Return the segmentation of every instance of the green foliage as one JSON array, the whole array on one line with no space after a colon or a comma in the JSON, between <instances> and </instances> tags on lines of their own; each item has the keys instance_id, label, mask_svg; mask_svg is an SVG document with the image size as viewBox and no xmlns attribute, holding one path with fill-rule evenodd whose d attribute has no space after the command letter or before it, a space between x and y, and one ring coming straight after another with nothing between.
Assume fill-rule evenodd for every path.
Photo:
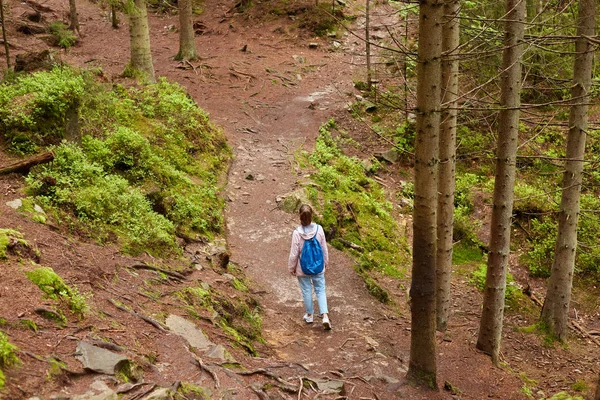
<instances>
[{"instance_id":1,"label":"green foliage","mask_svg":"<svg viewBox=\"0 0 600 400\"><path fill-rule=\"evenodd\" d=\"M454 212L453 239L456 242L460 242L463 246L477 248L482 245L476 235L476 230L480 225L480 221L475 221L472 216L474 209L473 197L484 181L484 178L478 175L470 173L457 174L456 178L454 204L455 208ZM481 192L483 189L479 189Z\"/></svg>"},{"instance_id":2,"label":"green foliage","mask_svg":"<svg viewBox=\"0 0 600 400\"><path fill-rule=\"evenodd\" d=\"M186 237L210 237L222 231L224 202L218 195L219 177L224 171L231 154L222 132L210 124L206 113L200 109L181 87L162 80L151 86L125 88L117 85L110 90L98 82L92 72L81 73L65 68L57 68L49 72L37 73L2 85L0 92L0 123L4 124L6 138L14 150L19 138L26 137L32 151L53 143L56 159L51 163L34 168L27 178L28 193L60 222L69 223L72 230L96 238L101 242L118 241L127 253L136 254L146 251L156 255L175 254L179 251L175 237L176 233ZM60 142L64 136L67 115L75 107L80 120L81 145Z\"/></svg>"},{"instance_id":3,"label":"green foliage","mask_svg":"<svg viewBox=\"0 0 600 400\"><path fill-rule=\"evenodd\" d=\"M20 364L20 360L17 355L19 349L14 345L9 342L8 338L4 332L0 331L0 390L4 387L5 383L5 376L3 370L9 367Z\"/></svg>"},{"instance_id":4,"label":"green foliage","mask_svg":"<svg viewBox=\"0 0 600 400\"><path fill-rule=\"evenodd\" d=\"M0 331L0 369L2 369L19 364L20 361L17 355L18 348L14 345L10 343L6 334Z\"/></svg>"},{"instance_id":5,"label":"green foliage","mask_svg":"<svg viewBox=\"0 0 600 400\"><path fill-rule=\"evenodd\" d=\"M80 294L76 288L72 288L65 284L61 277L55 273L53 269L49 267L40 267L26 273L27 278L38 286L46 295L48 297L55 300L65 300L69 305L71 311L82 316L89 310L85 297Z\"/></svg>"},{"instance_id":6,"label":"green foliage","mask_svg":"<svg viewBox=\"0 0 600 400\"><path fill-rule=\"evenodd\" d=\"M50 72L39 72L29 75L19 76L14 82L3 82L0 86L0 124L3 128L3 134L9 150L19 154L26 154L35 152L42 146L59 143L64 137L67 120L67 111L73 107L77 107L86 91L83 77L75 71L68 68L56 67Z\"/></svg>"},{"instance_id":7,"label":"green foliage","mask_svg":"<svg viewBox=\"0 0 600 400\"><path fill-rule=\"evenodd\" d=\"M318 36L323 36L336 31L340 22L346 18L343 13L341 7L337 7L332 13L331 3L319 3L312 9L301 13L298 18L298 24L299 28L308 30L313 32Z\"/></svg>"},{"instance_id":8,"label":"green foliage","mask_svg":"<svg viewBox=\"0 0 600 400\"><path fill-rule=\"evenodd\" d=\"M547 188L542 184L536 185L520 181L515 183L514 192L514 199L513 210L517 217L524 216L528 218L536 215L550 212L554 210L553 204L557 204L556 193L550 193L545 190Z\"/></svg>"},{"instance_id":9,"label":"green foliage","mask_svg":"<svg viewBox=\"0 0 600 400\"><path fill-rule=\"evenodd\" d=\"M584 397L578 395L572 396L567 392L566 391L562 391L553 395L553 396L546 399L539 399L542 400L584 400Z\"/></svg>"},{"instance_id":10,"label":"green foliage","mask_svg":"<svg viewBox=\"0 0 600 400\"><path fill-rule=\"evenodd\" d=\"M46 380L50 381L51 380L62 375L64 370L68 368L68 366L65 362L60 360L53 357L48 360L49 364L46 377Z\"/></svg>"},{"instance_id":11,"label":"green foliage","mask_svg":"<svg viewBox=\"0 0 600 400\"><path fill-rule=\"evenodd\" d=\"M37 325L34 321L27 319L22 319L19 323L28 329L36 333L37 333L38 329L39 329Z\"/></svg>"},{"instance_id":12,"label":"green foliage","mask_svg":"<svg viewBox=\"0 0 600 400\"><path fill-rule=\"evenodd\" d=\"M578 222L578 246L575 264L575 273L596 278L600 272L599 259L600 261L600 249L597 245L597 233L600 229L600 215L593 210L600 210L600 199L592 193L584 193L581 197L581 215ZM528 266L530 273L534 276L549 277L554 258L555 246L558 230L558 221L549 215L531 220L529 232L528 249L523 258L524 263Z\"/></svg>"},{"instance_id":13,"label":"green foliage","mask_svg":"<svg viewBox=\"0 0 600 400\"><path fill-rule=\"evenodd\" d=\"M454 246L452 256L452 263L455 265L462 265L472 263L472 262L481 263L485 260L482 252L480 248L472 246L469 246L461 243Z\"/></svg>"},{"instance_id":14,"label":"green foliage","mask_svg":"<svg viewBox=\"0 0 600 400\"><path fill-rule=\"evenodd\" d=\"M50 32L53 36L55 44L60 47L64 48L68 48L74 45L77 41L77 36L62 22L54 22L50 24L49 29Z\"/></svg>"},{"instance_id":15,"label":"green foliage","mask_svg":"<svg viewBox=\"0 0 600 400\"><path fill-rule=\"evenodd\" d=\"M9 229L0 228L0 259L7 259L7 249L10 243L15 243L13 242L19 243L26 247L29 247L29 244L25 241L22 233L15 230Z\"/></svg>"},{"instance_id":16,"label":"green foliage","mask_svg":"<svg viewBox=\"0 0 600 400\"><path fill-rule=\"evenodd\" d=\"M400 125L395 129L394 136L397 147L402 150L402 154L406 156L407 153L414 153L414 146L416 130L414 124L407 121L403 124Z\"/></svg>"},{"instance_id":17,"label":"green foliage","mask_svg":"<svg viewBox=\"0 0 600 400\"><path fill-rule=\"evenodd\" d=\"M579 379L571 385L571 387L574 391L578 392L582 392L588 390L589 388L585 381L580 379Z\"/></svg>"},{"instance_id":18,"label":"green foliage","mask_svg":"<svg viewBox=\"0 0 600 400\"><path fill-rule=\"evenodd\" d=\"M360 160L345 155L339 145L339 136L334 138L331 132L337 128L335 122L331 120L320 128L314 152L308 156L308 160L315 170L311 177L318 185L323 205L316 208L322 208L322 217L318 218L333 245L340 248L344 242L351 242L365 249L362 253L356 253L361 270L375 269L393 277L403 276L408 254L405 238L401 236L396 222L392 214L392 206L386 198L383 188L374 180L368 177L363 164ZM320 197L309 192L309 198Z\"/></svg>"},{"instance_id":19,"label":"green foliage","mask_svg":"<svg viewBox=\"0 0 600 400\"><path fill-rule=\"evenodd\" d=\"M385 289L381 287L378 282L365 271L359 272L361 276L362 276L368 291L372 295L378 300L382 303L389 304L393 302L391 297L389 293Z\"/></svg>"}]
</instances>

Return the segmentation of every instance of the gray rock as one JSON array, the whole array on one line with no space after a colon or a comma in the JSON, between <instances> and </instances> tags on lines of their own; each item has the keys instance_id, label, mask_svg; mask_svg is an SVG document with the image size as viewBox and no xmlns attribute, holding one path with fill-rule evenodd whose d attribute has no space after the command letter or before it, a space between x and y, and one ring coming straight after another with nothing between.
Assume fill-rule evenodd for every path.
<instances>
[{"instance_id":1,"label":"gray rock","mask_svg":"<svg viewBox=\"0 0 600 400\"><path fill-rule=\"evenodd\" d=\"M100 380L96 380L91 384L90 388L93 389L84 394L72 396L71 400L118 400L118 396L116 392L109 388L106 383Z\"/></svg>"},{"instance_id":2,"label":"gray rock","mask_svg":"<svg viewBox=\"0 0 600 400\"><path fill-rule=\"evenodd\" d=\"M292 58L297 62L301 64L305 64L306 62L306 57L297 55L293 55Z\"/></svg>"},{"instance_id":3,"label":"gray rock","mask_svg":"<svg viewBox=\"0 0 600 400\"><path fill-rule=\"evenodd\" d=\"M16 210L20 208L22 205L23 204L21 199L17 199L10 201L6 202L6 205Z\"/></svg>"},{"instance_id":4,"label":"gray rock","mask_svg":"<svg viewBox=\"0 0 600 400\"><path fill-rule=\"evenodd\" d=\"M235 279L236 278L232 275L227 273L226 273L221 276L227 280L227 281L231 281Z\"/></svg>"},{"instance_id":5,"label":"gray rock","mask_svg":"<svg viewBox=\"0 0 600 400\"><path fill-rule=\"evenodd\" d=\"M218 345L214 345L207 351L203 354L207 357L220 360L221 361L234 361L233 357L226 351L225 347L219 344Z\"/></svg>"},{"instance_id":6,"label":"gray rock","mask_svg":"<svg viewBox=\"0 0 600 400\"><path fill-rule=\"evenodd\" d=\"M158 388L142 399L143 400L170 400L174 397L172 397L172 392L170 388Z\"/></svg>"},{"instance_id":7,"label":"gray rock","mask_svg":"<svg viewBox=\"0 0 600 400\"><path fill-rule=\"evenodd\" d=\"M377 159L381 159L386 161L390 163L395 163L399 160L399 156L398 152L394 149L390 149L390 150L382 152L376 153L375 156Z\"/></svg>"},{"instance_id":8,"label":"gray rock","mask_svg":"<svg viewBox=\"0 0 600 400\"><path fill-rule=\"evenodd\" d=\"M341 381L331 380L315 380L315 384L316 383L319 390L328 393L339 393L344 391L345 387L345 383Z\"/></svg>"},{"instance_id":9,"label":"gray rock","mask_svg":"<svg viewBox=\"0 0 600 400\"><path fill-rule=\"evenodd\" d=\"M80 360L85 368L97 372L112 375L114 375L118 365L123 362L128 361L127 357L117 354L105 349L98 347L86 342L79 342L77 349L77 359Z\"/></svg>"},{"instance_id":10,"label":"gray rock","mask_svg":"<svg viewBox=\"0 0 600 400\"><path fill-rule=\"evenodd\" d=\"M301 205L309 203L308 198L304 189L299 189L277 197L278 208L285 212L292 213L296 213Z\"/></svg>"},{"instance_id":11,"label":"gray rock","mask_svg":"<svg viewBox=\"0 0 600 400\"><path fill-rule=\"evenodd\" d=\"M201 329L197 328L195 324L177 315L169 315L166 320L166 324L169 329L186 340L189 344L191 346L201 351L209 350L213 344L206 336Z\"/></svg>"}]
</instances>

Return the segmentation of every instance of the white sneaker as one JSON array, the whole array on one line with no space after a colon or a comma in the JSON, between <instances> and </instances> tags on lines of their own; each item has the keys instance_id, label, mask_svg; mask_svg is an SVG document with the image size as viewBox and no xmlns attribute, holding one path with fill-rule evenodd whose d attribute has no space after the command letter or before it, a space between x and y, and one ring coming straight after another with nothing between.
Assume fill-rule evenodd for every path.
<instances>
[{"instance_id":1,"label":"white sneaker","mask_svg":"<svg viewBox=\"0 0 600 400\"><path fill-rule=\"evenodd\" d=\"M323 319L323 326L325 330L331 330L331 324L329 320L328 316L324 316Z\"/></svg>"},{"instance_id":2,"label":"white sneaker","mask_svg":"<svg viewBox=\"0 0 600 400\"><path fill-rule=\"evenodd\" d=\"M303 320L308 324L313 323L313 315L306 314L303 316Z\"/></svg>"}]
</instances>

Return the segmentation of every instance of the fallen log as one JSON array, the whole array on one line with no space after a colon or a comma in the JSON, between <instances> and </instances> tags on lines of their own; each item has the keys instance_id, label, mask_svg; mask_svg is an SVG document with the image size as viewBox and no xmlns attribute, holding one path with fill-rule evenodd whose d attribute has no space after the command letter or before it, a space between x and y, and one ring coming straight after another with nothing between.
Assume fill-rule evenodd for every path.
<instances>
[{"instance_id":1,"label":"fallen log","mask_svg":"<svg viewBox=\"0 0 600 400\"><path fill-rule=\"evenodd\" d=\"M27 173L33 166L49 162L53 160L55 156L54 151L50 151L45 153L39 154L26 159L14 162L6 166L0 167L0 175L3 175L15 172Z\"/></svg>"}]
</instances>

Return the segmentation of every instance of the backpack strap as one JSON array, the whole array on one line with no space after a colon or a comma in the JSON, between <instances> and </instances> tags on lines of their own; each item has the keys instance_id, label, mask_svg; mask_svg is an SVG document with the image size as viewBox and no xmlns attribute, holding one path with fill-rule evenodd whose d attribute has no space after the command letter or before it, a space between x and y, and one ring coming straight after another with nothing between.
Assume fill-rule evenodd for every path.
<instances>
[{"instance_id":1,"label":"backpack strap","mask_svg":"<svg viewBox=\"0 0 600 400\"><path fill-rule=\"evenodd\" d=\"M314 236L309 239L306 240L312 240L314 237L315 239L318 233L318 230L320 226L319 224L315 224L316 226L316 228ZM305 228L306 227L302 226L301 225L303 233L306 234Z\"/></svg>"}]
</instances>

